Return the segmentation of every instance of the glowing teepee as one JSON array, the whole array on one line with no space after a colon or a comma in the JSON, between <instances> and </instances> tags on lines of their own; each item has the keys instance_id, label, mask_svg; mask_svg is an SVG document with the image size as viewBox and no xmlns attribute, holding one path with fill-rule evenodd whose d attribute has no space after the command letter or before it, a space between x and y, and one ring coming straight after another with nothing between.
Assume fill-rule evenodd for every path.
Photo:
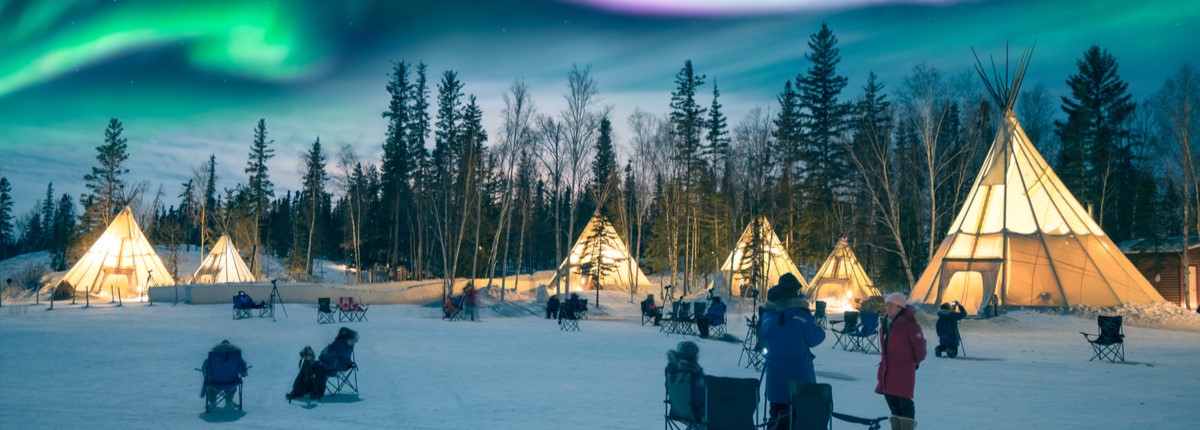
<instances>
[{"instance_id":1,"label":"glowing teepee","mask_svg":"<svg viewBox=\"0 0 1200 430\"><path fill-rule=\"evenodd\" d=\"M254 282L256 279L246 265L229 237L223 234L219 239L211 251L196 271L192 279L191 284L231 283Z\"/></svg>"},{"instance_id":2,"label":"glowing teepee","mask_svg":"<svg viewBox=\"0 0 1200 430\"><path fill-rule=\"evenodd\" d=\"M629 253L627 248L610 222L601 215L596 215L590 220L573 247L568 257L560 266L558 273L567 272L568 277L565 281L566 290L575 291L591 288L591 275L585 277L585 273L597 275L599 282L596 288L608 290L630 290L636 282L638 288L644 288L653 285L644 274ZM550 285L556 283L560 275L556 274Z\"/></svg>"},{"instance_id":3,"label":"glowing teepee","mask_svg":"<svg viewBox=\"0 0 1200 430\"><path fill-rule=\"evenodd\" d=\"M1012 85L989 81L979 66L979 72L996 101L1005 108L1003 121L971 191L948 233L909 296L912 301L935 304L958 300L970 314L994 300L1000 306L1114 306L1122 304L1164 301L1161 297L1075 199L1031 143L1016 118L1013 107L1029 57L1027 52L1022 59Z\"/></svg>"},{"instance_id":4,"label":"glowing teepee","mask_svg":"<svg viewBox=\"0 0 1200 430\"><path fill-rule=\"evenodd\" d=\"M843 238L839 242L832 253L818 271L811 282L806 295L817 301L825 301L830 308L847 308L872 296L881 296L882 294L867 275L847 241Z\"/></svg>"},{"instance_id":5,"label":"glowing teepee","mask_svg":"<svg viewBox=\"0 0 1200 430\"><path fill-rule=\"evenodd\" d=\"M808 286L804 276L790 258L785 248L765 216L759 216L748 224L735 247L722 265L712 284L713 291L746 297L757 288L761 299L765 299L767 289L777 283L780 276L789 272L797 277L806 291ZM756 235L755 228L757 223L758 229Z\"/></svg>"},{"instance_id":6,"label":"glowing teepee","mask_svg":"<svg viewBox=\"0 0 1200 430\"><path fill-rule=\"evenodd\" d=\"M175 285L174 280L133 218L131 209L127 206L115 217L101 236L62 278L78 291L97 293L103 291L130 297L140 296L149 286Z\"/></svg>"}]
</instances>

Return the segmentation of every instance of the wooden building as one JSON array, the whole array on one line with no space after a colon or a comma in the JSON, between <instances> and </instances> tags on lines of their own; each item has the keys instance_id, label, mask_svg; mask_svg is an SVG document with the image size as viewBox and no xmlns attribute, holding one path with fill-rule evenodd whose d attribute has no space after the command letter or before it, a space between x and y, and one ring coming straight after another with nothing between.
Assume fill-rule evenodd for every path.
<instances>
[{"instance_id":1,"label":"wooden building","mask_svg":"<svg viewBox=\"0 0 1200 430\"><path fill-rule=\"evenodd\" d=\"M1192 236L1188 243L1188 271L1183 269L1182 237L1175 236L1159 240L1145 239L1138 239L1122 242L1120 248L1134 265L1167 301L1192 310L1197 309L1197 277L1200 270L1200 237Z\"/></svg>"}]
</instances>

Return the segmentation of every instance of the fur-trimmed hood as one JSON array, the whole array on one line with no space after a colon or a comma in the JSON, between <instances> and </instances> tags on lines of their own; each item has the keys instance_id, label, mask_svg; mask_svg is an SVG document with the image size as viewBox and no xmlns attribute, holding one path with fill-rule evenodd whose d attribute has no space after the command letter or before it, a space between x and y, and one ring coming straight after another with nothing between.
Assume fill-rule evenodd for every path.
<instances>
[{"instance_id":1,"label":"fur-trimmed hood","mask_svg":"<svg viewBox=\"0 0 1200 430\"><path fill-rule=\"evenodd\" d=\"M763 307L767 310L772 310L781 312L787 309L798 307L808 309L809 307L809 302L803 297L795 297L791 298L767 302Z\"/></svg>"},{"instance_id":2,"label":"fur-trimmed hood","mask_svg":"<svg viewBox=\"0 0 1200 430\"><path fill-rule=\"evenodd\" d=\"M677 352L673 350L668 350L667 356L670 363L673 363L678 371L690 373L699 373L702 371L700 366L695 362L682 359L679 357Z\"/></svg>"},{"instance_id":3,"label":"fur-trimmed hood","mask_svg":"<svg viewBox=\"0 0 1200 430\"><path fill-rule=\"evenodd\" d=\"M228 340L225 340L213 347L210 352L222 353L227 352L240 351L239 347L230 343Z\"/></svg>"}]
</instances>

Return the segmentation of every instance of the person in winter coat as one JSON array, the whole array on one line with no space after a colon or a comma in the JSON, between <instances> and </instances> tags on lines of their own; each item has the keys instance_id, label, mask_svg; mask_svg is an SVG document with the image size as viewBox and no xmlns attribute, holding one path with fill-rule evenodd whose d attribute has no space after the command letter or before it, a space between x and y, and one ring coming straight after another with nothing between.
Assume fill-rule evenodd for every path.
<instances>
[{"instance_id":1,"label":"person in winter coat","mask_svg":"<svg viewBox=\"0 0 1200 430\"><path fill-rule=\"evenodd\" d=\"M660 326L662 314L661 308L656 305L653 294L647 294L647 297L640 304L642 314L653 318L653 324L656 326Z\"/></svg>"},{"instance_id":2,"label":"person in winter coat","mask_svg":"<svg viewBox=\"0 0 1200 430\"><path fill-rule=\"evenodd\" d=\"M470 281L464 288L463 292L464 298L464 309L468 318L472 321L476 321L478 318L477 306L478 298L478 292Z\"/></svg>"},{"instance_id":3,"label":"person in winter coat","mask_svg":"<svg viewBox=\"0 0 1200 430\"><path fill-rule=\"evenodd\" d=\"M223 341L211 348L209 353L214 353L239 352L239 360L237 372L238 376L243 378L248 376L248 368L244 358L240 358L240 348L226 340ZM212 389L206 385L202 387L201 396L207 399L208 404L213 404L216 399L219 391L223 391L226 399L232 398L232 394L236 394L237 386L222 390ZM210 379L210 373L213 369L208 358L206 358L201 367L206 384ZM230 403L226 403L228 408Z\"/></svg>"},{"instance_id":4,"label":"person in winter coat","mask_svg":"<svg viewBox=\"0 0 1200 430\"><path fill-rule=\"evenodd\" d=\"M697 316L696 322L701 338L709 338L709 328L713 325L719 325L725 322L726 305L721 300L720 296L713 296L710 305L706 310L705 314L701 316Z\"/></svg>"},{"instance_id":5,"label":"person in winter coat","mask_svg":"<svg viewBox=\"0 0 1200 430\"><path fill-rule=\"evenodd\" d=\"M768 292L769 301L763 306L762 323L762 337L765 343L766 398L770 405L768 422L776 423L776 429L791 429L791 423L780 423L787 415L790 402L790 381L816 383L812 348L822 343L827 334L815 324L814 318L808 308L808 302L799 292L801 284L793 274L788 273L780 277L778 284Z\"/></svg>"},{"instance_id":6,"label":"person in winter coat","mask_svg":"<svg viewBox=\"0 0 1200 430\"><path fill-rule=\"evenodd\" d=\"M292 390L284 397L290 402L295 399L303 397L311 393L317 393L315 398L319 400L320 394L314 385L315 378L314 373L314 369L316 358L314 350L310 346L306 346L300 351L299 372L294 380Z\"/></svg>"},{"instance_id":7,"label":"person in winter coat","mask_svg":"<svg viewBox=\"0 0 1200 430\"><path fill-rule=\"evenodd\" d=\"M560 308L560 300L557 294L550 296L546 303L546 319L557 319Z\"/></svg>"},{"instance_id":8,"label":"person in winter coat","mask_svg":"<svg viewBox=\"0 0 1200 430\"><path fill-rule=\"evenodd\" d=\"M690 390L693 416L700 420L705 410L706 392L704 373L702 368L698 363L698 346L689 340L678 343L676 349L667 351L668 363L665 369L666 382L669 391L672 383L684 382L686 377L690 382Z\"/></svg>"},{"instance_id":9,"label":"person in winter coat","mask_svg":"<svg viewBox=\"0 0 1200 430\"><path fill-rule=\"evenodd\" d=\"M914 397L915 374L926 355L926 342L921 328L915 318L916 309L906 303L905 295L901 293L893 293L885 299L885 318L881 320L879 336L881 347L881 360L877 373L878 382L875 392L884 396L892 415L889 419L893 430L910 430L916 428Z\"/></svg>"},{"instance_id":10,"label":"person in winter coat","mask_svg":"<svg viewBox=\"0 0 1200 430\"><path fill-rule=\"evenodd\" d=\"M958 322L967 316L965 309L956 301L952 303L943 303L938 310L938 319L936 325L936 330L939 340L939 344L935 349L935 355L940 358L944 352L948 358L956 358L960 343L960 337L958 327Z\"/></svg>"},{"instance_id":11,"label":"person in winter coat","mask_svg":"<svg viewBox=\"0 0 1200 430\"><path fill-rule=\"evenodd\" d=\"M319 356L315 366L313 366L313 380L309 393L309 398L315 401L319 401L323 398L327 380L329 375L337 372L349 370L357 365L353 362L354 347L358 339L358 333L346 327L341 327L334 341L323 349Z\"/></svg>"}]
</instances>

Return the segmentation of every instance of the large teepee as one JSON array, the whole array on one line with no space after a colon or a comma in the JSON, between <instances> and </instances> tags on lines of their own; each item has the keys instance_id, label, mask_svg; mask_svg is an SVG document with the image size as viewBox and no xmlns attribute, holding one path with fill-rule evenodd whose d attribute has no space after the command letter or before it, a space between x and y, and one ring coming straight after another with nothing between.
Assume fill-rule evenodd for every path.
<instances>
[{"instance_id":1,"label":"large teepee","mask_svg":"<svg viewBox=\"0 0 1200 430\"><path fill-rule=\"evenodd\" d=\"M591 288L590 279L594 274L599 280L598 288L608 290L631 290L636 282L637 288L643 289L652 285L629 253L627 248L611 224L601 215L597 215L592 218L584 229L551 283L553 285L565 270L568 274L564 290L573 291Z\"/></svg>"},{"instance_id":2,"label":"large teepee","mask_svg":"<svg viewBox=\"0 0 1200 430\"><path fill-rule=\"evenodd\" d=\"M219 239L211 251L198 268L191 281L192 284L231 283L252 282L256 279L244 262L235 246L227 235L223 234Z\"/></svg>"},{"instance_id":3,"label":"large teepee","mask_svg":"<svg viewBox=\"0 0 1200 430\"><path fill-rule=\"evenodd\" d=\"M748 224L735 247L722 265L712 284L714 292L749 297L751 291L758 290L761 298L765 298L766 289L777 283L780 276L787 273L792 273L799 279L805 290L808 288L805 277L793 262L765 216L759 216Z\"/></svg>"},{"instance_id":4,"label":"large teepee","mask_svg":"<svg viewBox=\"0 0 1200 430\"><path fill-rule=\"evenodd\" d=\"M806 294L814 300L826 302L830 308L842 308L851 307L856 303L870 297L882 295L867 275L847 241L844 237L838 243L834 250L817 272L810 284Z\"/></svg>"},{"instance_id":5,"label":"large teepee","mask_svg":"<svg viewBox=\"0 0 1200 430\"><path fill-rule=\"evenodd\" d=\"M175 285L174 280L133 218L131 209L127 206L115 217L101 236L62 278L78 291L95 293L106 292L132 297L140 295L150 286Z\"/></svg>"},{"instance_id":6,"label":"large teepee","mask_svg":"<svg viewBox=\"0 0 1200 430\"><path fill-rule=\"evenodd\" d=\"M930 305L958 300L971 314L994 299L1000 306L1113 306L1121 304L1163 301L1161 297L1093 220L1055 174L1029 140L1016 118L1013 107L1029 57L1026 52L1018 66L1016 75L1010 85L1000 80L989 81L980 66L978 70L998 104L1005 107L1003 121L971 191L945 238L915 286L909 299Z\"/></svg>"}]
</instances>

